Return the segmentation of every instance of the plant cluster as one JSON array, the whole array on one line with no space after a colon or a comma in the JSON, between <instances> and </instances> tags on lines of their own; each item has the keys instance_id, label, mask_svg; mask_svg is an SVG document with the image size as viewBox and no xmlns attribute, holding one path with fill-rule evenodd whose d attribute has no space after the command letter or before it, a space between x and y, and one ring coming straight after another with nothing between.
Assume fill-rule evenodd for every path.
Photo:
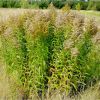
<instances>
[{"instance_id":1,"label":"plant cluster","mask_svg":"<svg viewBox=\"0 0 100 100\"><path fill-rule=\"evenodd\" d=\"M55 10L54 6L51 4L48 12L38 11L30 12L32 11L27 11L23 14L16 16L12 16L5 22L0 21L0 34L1 42L2 42L1 46L2 58L3 56L5 63L6 61L6 69L9 79L10 82L12 82L12 88L13 86L15 92L17 91L20 95L22 100L28 100L28 98L34 100L34 97L40 98L44 100L44 98L48 98L48 95L52 95L56 90L60 91L60 93L66 93L66 95L73 95L73 93L76 93L86 88L91 84L93 83L93 84L100 79L100 67L99 50L100 50L99 46L94 44L92 40L98 30L93 20L90 20L86 22L85 21L84 17L75 13L71 12L67 13L62 11L59 13Z\"/></svg>"}]
</instances>

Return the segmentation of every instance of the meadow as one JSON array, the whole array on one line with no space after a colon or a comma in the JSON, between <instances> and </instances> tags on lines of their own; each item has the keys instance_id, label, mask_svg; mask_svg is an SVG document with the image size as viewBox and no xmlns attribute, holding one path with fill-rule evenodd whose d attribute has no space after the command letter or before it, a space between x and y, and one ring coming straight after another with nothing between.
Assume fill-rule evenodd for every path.
<instances>
[{"instance_id":1,"label":"meadow","mask_svg":"<svg viewBox=\"0 0 100 100\"><path fill-rule=\"evenodd\" d=\"M91 19L89 16L90 13L84 15L85 11L74 11L69 9L67 5L60 10L57 10L51 3L47 10L39 10L41 9L35 10L19 9L15 10L9 9L7 16L3 12L7 10L3 8L0 12L0 99L3 100L100 100L100 57L100 36L99 21L98 25L93 17L97 18L99 16L99 12L94 15Z\"/></svg>"}]
</instances>

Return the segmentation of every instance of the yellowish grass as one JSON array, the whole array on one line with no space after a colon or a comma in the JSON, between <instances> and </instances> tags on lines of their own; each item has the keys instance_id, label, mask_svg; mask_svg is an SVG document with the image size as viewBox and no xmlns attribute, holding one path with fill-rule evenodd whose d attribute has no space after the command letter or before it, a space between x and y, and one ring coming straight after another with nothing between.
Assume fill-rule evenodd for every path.
<instances>
[{"instance_id":1,"label":"yellowish grass","mask_svg":"<svg viewBox=\"0 0 100 100\"><path fill-rule=\"evenodd\" d=\"M0 100L5 100L3 99L7 98L8 94L10 97L9 93L9 89L10 91L9 86L8 79L7 78L4 65L0 65Z\"/></svg>"}]
</instances>

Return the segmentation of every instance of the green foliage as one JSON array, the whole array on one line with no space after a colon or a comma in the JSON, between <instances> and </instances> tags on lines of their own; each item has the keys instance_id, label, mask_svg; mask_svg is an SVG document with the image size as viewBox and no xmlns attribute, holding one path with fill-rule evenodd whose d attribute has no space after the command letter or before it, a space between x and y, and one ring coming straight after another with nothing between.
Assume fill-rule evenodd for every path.
<instances>
[{"instance_id":1,"label":"green foliage","mask_svg":"<svg viewBox=\"0 0 100 100\"><path fill-rule=\"evenodd\" d=\"M87 10L96 10L100 11L100 1L92 1L90 0L88 4Z\"/></svg>"},{"instance_id":2,"label":"green foliage","mask_svg":"<svg viewBox=\"0 0 100 100\"><path fill-rule=\"evenodd\" d=\"M21 1L11 0L0 0L0 7L7 8L13 8L13 7L17 8L21 7L20 2Z\"/></svg>"},{"instance_id":3,"label":"green foliage","mask_svg":"<svg viewBox=\"0 0 100 100\"><path fill-rule=\"evenodd\" d=\"M28 8L29 4L27 0L20 0L21 9L22 8Z\"/></svg>"},{"instance_id":4,"label":"green foliage","mask_svg":"<svg viewBox=\"0 0 100 100\"><path fill-rule=\"evenodd\" d=\"M29 3L28 8L37 9L39 9L39 5L36 3L35 3L31 5Z\"/></svg>"},{"instance_id":5,"label":"green foliage","mask_svg":"<svg viewBox=\"0 0 100 100\"><path fill-rule=\"evenodd\" d=\"M54 0L53 2L54 6L58 8L62 8L65 4L65 1L56 0L58 1Z\"/></svg>"},{"instance_id":6,"label":"green foliage","mask_svg":"<svg viewBox=\"0 0 100 100\"><path fill-rule=\"evenodd\" d=\"M81 10L81 6L79 2L76 6L76 10L80 11Z\"/></svg>"},{"instance_id":7,"label":"green foliage","mask_svg":"<svg viewBox=\"0 0 100 100\"><path fill-rule=\"evenodd\" d=\"M92 6L94 7L91 8L91 10L97 10L96 4Z\"/></svg>"},{"instance_id":8,"label":"green foliage","mask_svg":"<svg viewBox=\"0 0 100 100\"><path fill-rule=\"evenodd\" d=\"M100 10L100 1L97 1L96 3L96 7L99 12Z\"/></svg>"},{"instance_id":9,"label":"green foliage","mask_svg":"<svg viewBox=\"0 0 100 100\"><path fill-rule=\"evenodd\" d=\"M49 1L44 0L42 1L41 1L37 4L39 4L39 8L43 8L41 9L47 8L49 3L47 2Z\"/></svg>"},{"instance_id":10,"label":"green foliage","mask_svg":"<svg viewBox=\"0 0 100 100\"><path fill-rule=\"evenodd\" d=\"M81 6L82 11L83 10L86 10L88 6L89 3L87 2L79 2Z\"/></svg>"},{"instance_id":11,"label":"green foliage","mask_svg":"<svg viewBox=\"0 0 100 100\"><path fill-rule=\"evenodd\" d=\"M100 8L100 1L92 1L90 0L86 2L81 0L80 1L78 0L42 0L38 1L40 0L33 1L35 0L32 1L28 0L30 1L24 0L0 0L0 7L7 8L22 8L20 7L25 8L39 8L43 9L48 8L49 4L52 2L55 7L60 9L66 5L67 3L69 5L71 9L76 9L76 5L79 4L81 5L81 9L84 10L98 10L99 12Z\"/></svg>"},{"instance_id":12,"label":"green foliage","mask_svg":"<svg viewBox=\"0 0 100 100\"><path fill-rule=\"evenodd\" d=\"M84 23L84 19L82 16L71 13L71 12L67 14L66 18L66 13L62 13L61 17L62 16L63 20L60 20L55 9L52 3L51 3L49 8L49 12L45 14L44 13L40 11L36 12L27 12L24 14L20 15L16 17L11 17L6 23L0 24L0 28L1 46L1 50L0 52L4 55L2 56L6 64L7 75L9 76L9 81L10 79L14 80L14 83L12 82L14 88L21 94L22 94L22 99L27 99L32 97L30 96L34 94L43 100L46 95L47 90L49 93L47 94L52 94L52 92L58 90L63 93L64 92L66 92L66 95L81 91L81 90L85 88L95 81L97 81L100 79L100 75L99 73L100 69L99 58L99 50L100 48L97 44L96 46L92 40L92 37L97 33L97 29L92 19L88 22L90 23L86 22L87 24L88 25L83 27ZM60 27L59 25L58 25L60 21L61 21Z\"/></svg>"}]
</instances>

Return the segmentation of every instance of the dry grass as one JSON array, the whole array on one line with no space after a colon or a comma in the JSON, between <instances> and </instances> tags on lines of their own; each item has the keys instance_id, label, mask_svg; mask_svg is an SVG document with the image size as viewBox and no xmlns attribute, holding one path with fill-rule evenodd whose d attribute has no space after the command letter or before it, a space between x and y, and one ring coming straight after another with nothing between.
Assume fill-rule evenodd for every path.
<instances>
[{"instance_id":1,"label":"dry grass","mask_svg":"<svg viewBox=\"0 0 100 100\"><path fill-rule=\"evenodd\" d=\"M96 20L96 25L97 23L99 30L100 28L100 11L82 11L81 9L80 13L86 16L88 19L93 18Z\"/></svg>"},{"instance_id":2,"label":"dry grass","mask_svg":"<svg viewBox=\"0 0 100 100\"><path fill-rule=\"evenodd\" d=\"M9 97L7 96L10 96L10 90L7 76L5 70L6 72L4 65L3 66L0 62L0 100L6 100L4 99Z\"/></svg>"}]
</instances>

